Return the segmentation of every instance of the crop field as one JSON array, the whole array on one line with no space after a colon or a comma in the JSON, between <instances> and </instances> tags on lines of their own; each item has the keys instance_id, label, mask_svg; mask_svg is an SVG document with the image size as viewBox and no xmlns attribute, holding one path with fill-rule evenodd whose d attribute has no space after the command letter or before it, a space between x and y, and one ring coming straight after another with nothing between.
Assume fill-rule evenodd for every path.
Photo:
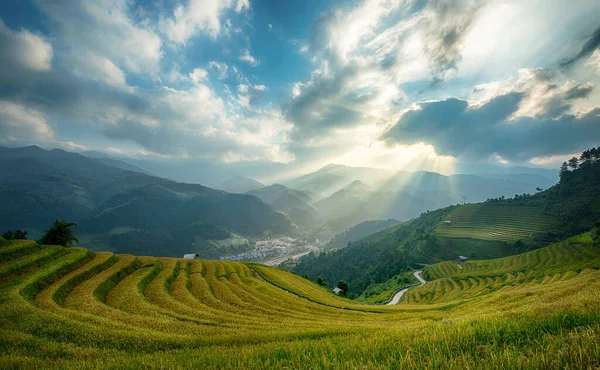
<instances>
[{"instance_id":1,"label":"crop field","mask_svg":"<svg viewBox=\"0 0 600 370\"><path fill-rule=\"evenodd\" d=\"M557 281L567 281L577 276L579 272L588 269L596 270L600 269L600 247L592 245L590 236L577 236L545 248L514 256L490 260L472 261L461 263L449 261L435 264L426 268L428 275L435 279L422 287L416 288L408 292L405 297L404 304L419 303L436 303L463 300L501 290L508 291L526 286L534 290Z\"/></svg>"},{"instance_id":2,"label":"crop field","mask_svg":"<svg viewBox=\"0 0 600 370\"><path fill-rule=\"evenodd\" d=\"M460 237L490 240L514 241L531 237L535 233L550 231L554 224L553 219L543 213L543 209L533 206L511 205L488 203L481 203L477 204L470 204L458 207L444 220L451 223L441 223L436 229L437 233L445 237Z\"/></svg>"},{"instance_id":3,"label":"crop field","mask_svg":"<svg viewBox=\"0 0 600 370\"><path fill-rule=\"evenodd\" d=\"M408 292L401 304L394 306L369 305L339 297L299 276L260 264L115 255L107 252L93 253L85 249L38 245L32 242L6 243L0 246L0 368L238 368L242 369L285 368L293 369L384 368L597 368L600 364L600 249L585 235L529 253L496 260L468 262L459 267L449 262L429 266L428 274L436 279Z\"/></svg>"}]
</instances>

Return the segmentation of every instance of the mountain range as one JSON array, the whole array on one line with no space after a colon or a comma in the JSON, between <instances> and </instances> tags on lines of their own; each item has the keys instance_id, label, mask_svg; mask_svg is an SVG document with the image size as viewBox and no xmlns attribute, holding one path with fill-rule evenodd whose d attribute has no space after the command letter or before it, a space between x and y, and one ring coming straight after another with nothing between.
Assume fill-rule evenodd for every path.
<instances>
[{"instance_id":1,"label":"mountain range","mask_svg":"<svg viewBox=\"0 0 600 370\"><path fill-rule=\"evenodd\" d=\"M469 201L482 201L488 198L535 192L538 187L549 187L554 182L541 171L477 175L443 175L431 172L395 172L372 168L353 167L330 164L316 171L279 184L265 185L248 177L236 176L218 186L219 190L199 185L181 183L156 176L140 166L92 152L81 155L57 149L45 150L35 146L18 148L0 148L0 200L4 205L4 212L0 213L0 223L6 228L28 228L32 235L39 235L56 217L80 223L83 245L123 252L133 250L141 254L177 255L193 249L206 253L208 257L215 258L225 253L210 242L238 236L262 236L274 234L302 235L311 239L329 240L361 222L392 219L403 221L413 218L424 212L458 203L465 195ZM176 246L167 250L164 245Z\"/></svg>"},{"instance_id":2,"label":"mountain range","mask_svg":"<svg viewBox=\"0 0 600 370\"><path fill-rule=\"evenodd\" d=\"M263 236L271 234L294 233L292 225L287 218L254 196L242 194L233 194L199 185L179 183L149 175L123 162L88 157L59 150L47 151L35 146L11 149L0 147L0 201L3 205L3 210L0 214L0 225L7 229L21 228L28 229L32 235L38 234L57 218L73 221L79 224L84 245L95 245L100 248L123 252L175 256L191 251L204 251L207 258L214 258L228 251L217 251L209 240L229 238L234 233L249 236Z\"/></svg>"}]
</instances>

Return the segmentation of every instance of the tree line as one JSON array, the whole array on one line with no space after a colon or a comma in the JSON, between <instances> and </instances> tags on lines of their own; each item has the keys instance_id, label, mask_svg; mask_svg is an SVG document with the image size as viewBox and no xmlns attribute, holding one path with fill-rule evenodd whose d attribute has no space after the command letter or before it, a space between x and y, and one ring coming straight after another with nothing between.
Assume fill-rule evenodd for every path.
<instances>
[{"instance_id":1,"label":"tree line","mask_svg":"<svg viewBox=\"0 0 600 370\"><path fill-rule=\"evenodd\" d=\"M72 227L77 227L78 225L74 223L70 223L59 219L56 219L50 227L45 232L41 238L37 242L44 245L59 245L69 247L79 243L79 241L76 237ZM27 231L19 229L13 230L8 230L1 235L4 240L26 240L28 235Z\"/></svg>"}]
</instances>

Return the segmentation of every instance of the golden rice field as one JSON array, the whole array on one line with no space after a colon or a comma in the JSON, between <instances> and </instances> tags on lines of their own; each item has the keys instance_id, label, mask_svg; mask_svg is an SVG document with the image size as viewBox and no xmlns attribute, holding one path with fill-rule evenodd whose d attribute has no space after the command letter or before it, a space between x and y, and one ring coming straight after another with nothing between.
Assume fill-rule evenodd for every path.
<instances>
[{"instance_id":1,"label":"golden rice field","mask_svg":"<svg viewBox=\"0 0 600 370\"><path fill-rule=\"evenodd\" d=\"M444 221L449 221L450 223L443 222L436 228L436 232L442 236L449 237L461 237L490 240L514 241L528 238L534 234L550 231L554 225L554 220L543 212L542 208L531 206L488 203L480 203L476 204L470 204L458 207L448 215Z\"/></svg>"},{"instance_id":2,"label":"golden rice field","mask_svg":"<svg viewBox=\"0 0 600 370\"><path fill-rule=\"evenodd\" d=\"M600 247L593 246L589 237L583 236L527 254L495 260L468 262L460 269L447 262L431 266L428 273L437 279L407 293L402 303L396 306L367 305L335 296L325 289L291 273L257 264L219 261L206 261L93 253L84 249L37 245L32 242L6 243L0 245L0 368L85 368L314 369L381 369L416 368L472 369L489 368L597 368L600 364Z\"/></svg>"}]
</instances>

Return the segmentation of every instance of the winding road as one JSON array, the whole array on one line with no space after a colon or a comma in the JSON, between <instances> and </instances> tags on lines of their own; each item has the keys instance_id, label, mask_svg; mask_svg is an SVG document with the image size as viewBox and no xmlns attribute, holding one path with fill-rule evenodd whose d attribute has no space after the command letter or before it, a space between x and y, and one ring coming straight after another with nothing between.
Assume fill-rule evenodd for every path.
<instances>
[{"instance_id":1,"label":"winding road","mask_svg":"<svg viewBox=\"0 0 600 370\"><path fill-rule=\"evenodd\" d=\"M395 293L392 298L390 302L385 305L394 305L398 304L403 295L409 290L413 288L414 288L414 286L412 287L403 289ZM421 270L413 272L415 273L412 274L418 279L420 284L417 286L421 286L424 285L427 281L423 278Z\"/></svg>"}]
</instances>

